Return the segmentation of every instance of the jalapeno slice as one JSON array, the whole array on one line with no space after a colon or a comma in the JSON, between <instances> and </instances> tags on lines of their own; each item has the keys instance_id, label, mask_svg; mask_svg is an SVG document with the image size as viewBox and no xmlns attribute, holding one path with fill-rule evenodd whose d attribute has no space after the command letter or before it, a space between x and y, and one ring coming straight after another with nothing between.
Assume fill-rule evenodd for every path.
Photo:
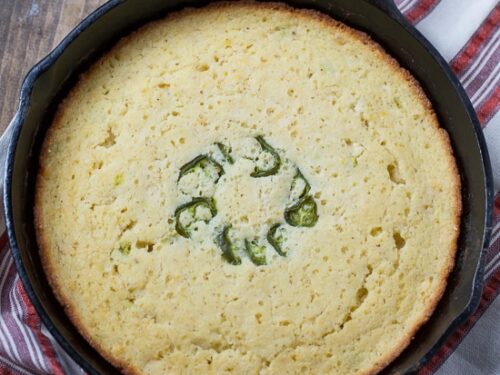
<instances>
[{"instance_id":1,"label":"jalapeno slice","mask_svg":"<svg viewBox=\"0 0 500 375\"><path fill-rule=\"evenodd\" d=\"M311 227L315 225L318 219L317 208L316 203L314 199L311 195L307 195L300 199L294 204L286 209L284 215L286 222L291 225L297 227Z\"/></svg>"},{"instance_id":2,"label":"jalapeno slice","mask_svg":"<svg viewBox=\"0 0 500 375\"><path fill-rule=\"evenodd\" d=\"M195 158L181 167L177 182L184 176L190 173L194 172L198 169L201 169L205 174L210 176L211 172L209 168L213 168L216 176L215 176L214 182L217 182L224 173L223 167L211 157L206 155L200 155Z\"/></svg>"},{"instance_id":3,"label":"jalapeno slice","mask_svg":"<svg viewBox=\"0 0 500 375\"><path fill-rule=\"evenodd\" d=\"M231 265L237 265L241 264L241 258L237 255L237 251L236 247L233 243L229 237L228 233L231 228L231 225L228 225L223 228L222 232L218 234L216 238L216 242L222 251L222 257L228 261Z\"/></svg>"},{"instance_id":4,"label":"jalapeno slice","mask_svg":"<svg viewBox=\"0 0 500 375\"><path fill-rule=\"evenodd\" d=\"M271 176L278 173L282 163L286 163L286 166L293 165L288 159L281 159L277 149L273 148L261 135L251 138L245 138L241 148L236 150L235 155L228 144L217 142L212 143L207 152L196 157L181 167L178 175L177 186L183 197L189 196L191 201L180 206L175 211L175 230L181 236L195 239L205 234L205 229L214 229L203 227L217 215L216 203L213 197L217 192L217 184L225 172L224 168L231 168L233 164L238 162L233 155L249 160L251 163L244 165L252 168L246 173L255 178ZM289 194L288 203L284 211L284 220L273 225L267 231L266 238L254 235L242 240L233 235L232 225L229 223L212 235L216 246L221 249L221 257L234 266L242 264L242 254L244 251L256 266L267 265L275 256L267 257L267 250L270 245L280 256L286 257L289 252L288 230L292 230L288 225L295 227L314 227L318 220L318 207L314 197L311 192L311 185L296 165L295 174L292 179ZM119 250L124 254L129 254L130 246L120 246Z\"/></svg>"},{"instance_id":5,"label":"jalapeno slice","mask_svg":"<svg viewBox=\"0 0 500 375\"><path fill-rule=\"evenodd\" d=\"M226 161L230 164L234 164L234 160L231 155L232 150L231 147L225 145L225 144L219 142L215 142L216 145Z\"/></svg>"},{"instance_id":6,"label":"jalapeno slice","mask_svg":"<svg viewBox=\"0 0 500 375\"><path fill-rule=\"evenodd\" d=\"M275 149L266 142L262 136L254 137L264 151L271 154L272 160L268 168L262 168L258 166L255 166L254 171L250 175L255 178L264 177L276 174L279 169L281 164L281 160L279 155Z\"/></svg>"},{"instance_id":7,"label":"jalapeno slice","mask_svg":"<svg viewBox=\"0 0 500 375\"><path fill-rule=\"evenodd\" d=\"M180 206L175 211L175 215L176 223L175 228L178 234L189 239L191 235L191 231L190 227L196 222L203 221L207 224L217 213L215 202L212 198L206 198L200 197L198 198L193 198L191 201Z\"/></svg>"},{"instance_id":8,"label":"jalapeno slice","mask_svg":"<svg viewBox=\"0 0 500 375\"><path fill-rule=\"evenodd\" d=\"M305 197L310 190L310 185L301 172L297 167L296 173L292 181L290 192L290 198L292 202L294 202Z\"/></svg>"},{"instance_id":9,"label":"jalapeno slice","mask_svg":"<svg viewBox=\"0 0 500 375\"><path fill-rule=\"evenodd\" d=\"M252 262L256 265L265 265L267 264L266 259L266 247L259 244L257 240L258 239L251 240L245 239L245 248Z\"/></svg>"},{"instance_id":10,"label":"jalapeno slice","mask_svg":"<svg viewBox=\"0 0 500 375\"><path fill-rule=\"evenodd\" d=\"M267 234L267 240L280 256L286 256L287 252L284 248L284 243L285 239L284 234L285 229L283 224L277 223L271 227Z\"/></svg>"}]
</instances>

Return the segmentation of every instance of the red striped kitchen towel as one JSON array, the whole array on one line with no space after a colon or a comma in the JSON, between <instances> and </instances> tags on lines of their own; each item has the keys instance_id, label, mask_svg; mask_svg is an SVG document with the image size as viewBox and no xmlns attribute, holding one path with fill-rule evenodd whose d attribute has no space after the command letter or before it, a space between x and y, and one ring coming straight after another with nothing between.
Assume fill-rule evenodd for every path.
<instances>
[{"instance_id":1,"label":"red striped kitchen towel","mask_svg":"<svg viewBox=\"0 0 500 375\"><path fill-rule=\"evenodd\" d=\"M496 193L500 187L500 87L500 6L496 0L397 0L398 7L405 15L438 49L448 61L464 86L477 112L485 133L493 165ZM80 374L84 373L64 352L41 323L23 288L14 266L4 233L0 238L0 374ZM494 224L491 244L487 257L484 277L486 282L479 308L472 317L457 329L438 352L420 372L421 375L436 374L464 375L474 374L487 375L500 374L500 298L496 299L500 289L500 193L495 196Z\"/></svg>"}]
</instances>

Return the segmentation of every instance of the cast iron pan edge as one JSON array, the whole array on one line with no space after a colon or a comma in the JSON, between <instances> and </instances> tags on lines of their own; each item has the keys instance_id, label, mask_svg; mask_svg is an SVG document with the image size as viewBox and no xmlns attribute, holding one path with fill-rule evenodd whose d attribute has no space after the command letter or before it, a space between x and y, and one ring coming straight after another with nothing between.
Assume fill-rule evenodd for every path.
<instances>
[{"instance_id":1,"label":"cast iron pan edge","mask_svg":"<svg viewBox=\"0 0 500 375\"><path fill-rule=\"evenodd\" d=\"M398 22L431 53L453 85L469 115L471 123L473 124L484 165L484 177L486 188L486 220L483 238L483 246L478 264L476 270L473 283L473 291L470 299L461 313L455 318L441 337L433 346L407 373L415 373L432 358L455 330L470 317L477 308L481 299L484 283L484 277L485 257L489 246L492 227L494 192L494 188L493 177L489 155L484 135L475 111L471 102L463 87L457 77L451 69L448 63L437 50L416 28L411 25L401 13L392 0L368 0L373 4L385 12Z\"/></svg>"},{"instance_id":2,"label":"cast iron pan edge","mask_svg":"<svg viewBox=\"0 0 500 375\"><path fill-rule=\"evenodd\" d=\"M9 127L12 127L6 160L6 166L3 178L3 201L5 221L9 244L16 268L25 290L36 311L40 317L42 322L65 351L88 373L94 375L100 374L80 355L57 329L41 304L31 285L17 244L13 223L11 200L12 178L15 153L25 114L29 107L31 95L34 84L41 74L51 67L53 63L74 40L79 34L90 26L94 21L124 1L125 0L110 0L98 8L83 20L60 42L58 46L32 68L26 75L21 88L18 109Z\"/></svg>"},{"instance_id":3,"label":"cast iron pan edge","mask_svg":"<svg viewBox=\"0 0 500 375\"><path fill-rule=\"evenodd\" d=\"M99 8L86 18L74 29L64 39L51 53L31 69L24 80L21 91L19 108L12 122L12 135L7 154L6 168L4 178L4 190L3 195L9 243L17 269L26 291L42 321L66 352L88 372L93 374L97 374L96 370L80 356L60 333L44 309L33 289L21 258L15 235L11 202L12 179L15 151L25 115L29 108L33 86L42 73L46 71L78 35L104 14L123 2L123 0L112 0ZM484 258L485 252L488 246L492 223L493 182L489 158L483 134L473 108L459 81L451 71L447 63L434 48L419 32L406 22L391 0L369 0L372 4L385 12L399 23L432 54L458 93L474 127L484 166L484 175L486 190L486 224L483 236L483 249L476 270L473 285L473 292L469 301L462 312L450 325L443 336L439 339L426 355L419 360L409 371L413 373L432 357L446 339L477 307L482 292L483 280Z\"/></svg>"}]
</instances>

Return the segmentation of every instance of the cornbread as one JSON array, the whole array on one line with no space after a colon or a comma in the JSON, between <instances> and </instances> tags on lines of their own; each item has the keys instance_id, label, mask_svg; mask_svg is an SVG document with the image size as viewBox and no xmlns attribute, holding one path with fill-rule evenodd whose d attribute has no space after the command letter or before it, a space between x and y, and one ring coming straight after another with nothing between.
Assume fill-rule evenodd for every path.
<instances>
[{"instance_id":1,"label":"cornbread","mask_svg":"<svg viewBox=\"0 0 500 375\"><path fill-rule=\"evenodd\" d=\"M289 8L284 5L234 2L181 11L148 24L120 41L85 73L61 103L43 145L36 188L35 220L42 261L51 286L75 326L104 357L128 374L372 374L381 370L407 346L417 329L427 320L442 294L454 259L461 207L459 177L446 132L441 129L429 102L415 80L366 35L316 12Z\"/></svg>"}]
</instances>

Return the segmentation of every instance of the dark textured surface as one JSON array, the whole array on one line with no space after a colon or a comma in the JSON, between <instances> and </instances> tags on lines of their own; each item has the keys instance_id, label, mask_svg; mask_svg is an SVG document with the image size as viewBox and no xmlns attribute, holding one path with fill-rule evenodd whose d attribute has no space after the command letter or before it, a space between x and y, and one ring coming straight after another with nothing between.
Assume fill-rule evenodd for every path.
<instances>
[{"instance_id":1,"label":"dark textured surface","mask_svg":"<svg viewBox=\"0 0 500 375\"><path fill-rule=\"evenodd\" d=\"M61 40L77 23L94 9L107 0L0 0L0 124L0 133L6 128L17 107L20 87L24 77L31 67L53 49Z\"/></svg>"}]
</instances>

